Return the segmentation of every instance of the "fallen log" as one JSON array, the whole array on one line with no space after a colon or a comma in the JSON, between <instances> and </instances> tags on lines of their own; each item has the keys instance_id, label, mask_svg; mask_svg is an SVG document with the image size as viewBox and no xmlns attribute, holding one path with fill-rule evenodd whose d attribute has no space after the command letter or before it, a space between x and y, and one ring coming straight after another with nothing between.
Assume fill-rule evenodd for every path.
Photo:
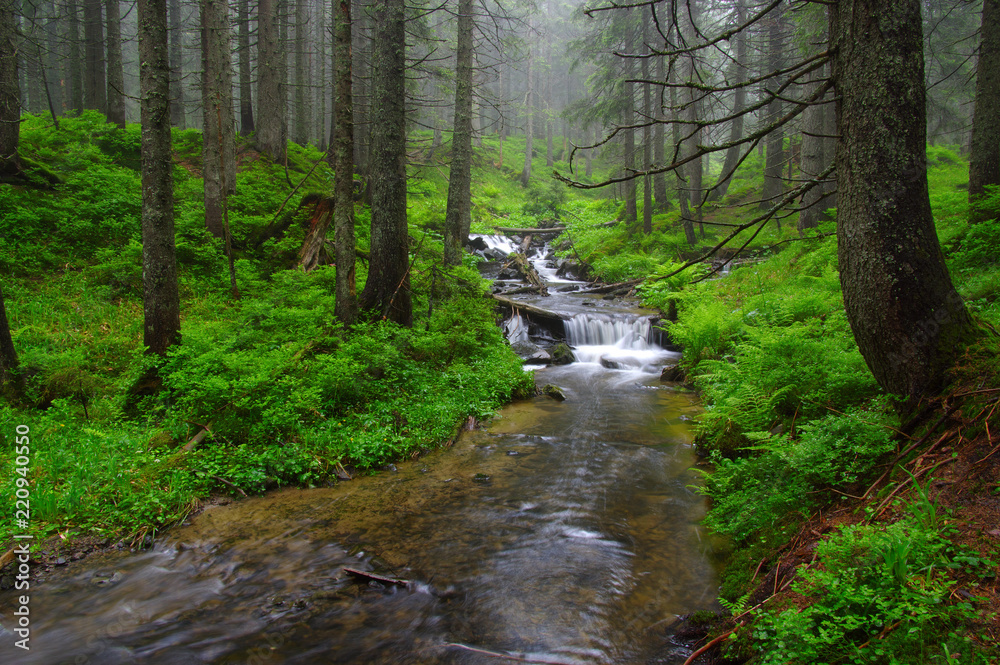
<instances>
[{"instance_id":1,"label":"fallen log","mask_svg":"<svg viewBox=\"0 0 1000 665\"><path fill-rule=\"evenodd\" d=\"M380 583L408 587L412 582L408 580L387 577L373 573L363 571L343 566L342 570L352 576L359 579L379 582Z\"/></svg>"},{"instance_id":2,"label":"fallen log","mask_svg":"<svg viewBox=\"0 0 1000 665\"><path fill-rule=\"evenodd\" d=\"M532 285L520 287L502 292L500 295L510 295L528 293L539 293L540 291L539 287Z\"/></svg>"},{"instance_id":3,"label":"fallen log","mask_svg":"<svg viewBox=\"0 0 1000 665\"><path fill-rule=\"evenodd\" d=\"M531 242L533 238L533 234L530 233L525 236L520 245L519 250L520 254L526 254L527 250L530 246Z\"/></svg>"},{"instance_id":4,"label":"fallen log","mask_svg":"<svg viewBox=\"0 0 1000 665\"><path fill-rule=\"evenodd\" d=\"M0 569L2 569L15 560L15 551L12 549L0 556Z\"/></svg>"},{"instance_id":5,"label":"fallen log","mask_svg":"<svg viewBox=\"0 0 1000 665\"><path fill-rule=\"evenodd\" d=\"M493 295L492 298L502 305L518 311L524 312L539 318L559 322L571 319L570 315L550 311L528 304L519 302L501 295Z\"/></svg>"},{"instance_id":6,"label":"fallen log","mask_svg":"<svg viewBox=\"0 0 1000 665\"><path fill-rule=\"evenodd\" d=\"M538 228L521 228L503 227L495 226L494 229L502 233L513 233L522 234L529 233L542 235L557 234L566 230L566 227Z\"/></svg>"},{"instance_id":7,"label":"fallen log","mask_svg":"<svg viewBox=\"0 0 1000 665\"><path fill-rule=\"evenodd\" d=\"M643 282L646 278L640 278L632 280L611 284L604 285L599 287L577 291L578 294L599 294L612 292L624 288L633 287Z\"/></svg>"},{"instance_id":8,"label":"fallen log","mask_svg":"<svg viewBox=\"0 0 1000 665\"><path fill-rule=\"evenodd\" d=\"M547 288L537 272L523 253L515 253L507 264L508 265L513 262L518 271L528 283L537 288L540 295L545 296L549 295Z\"/></svg>"},{"instance_id":9,"label":"fallen log","mask_svg":"<svg viewBox=\"0 0 1000 665\"><path fill-rule=\"evenodd\" d=\"M182 447L182 451L187 452L191 451L205 439L211 432L211 427L213 423L209 423L201 426L202 428L191 440Z\"/></svg>"}]
</instances>

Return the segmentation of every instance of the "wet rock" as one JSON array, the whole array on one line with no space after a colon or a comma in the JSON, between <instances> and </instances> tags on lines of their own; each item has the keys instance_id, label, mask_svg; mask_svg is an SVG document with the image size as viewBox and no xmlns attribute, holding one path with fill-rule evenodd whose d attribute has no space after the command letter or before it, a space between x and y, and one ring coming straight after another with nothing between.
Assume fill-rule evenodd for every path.
<instances>
[{"instance_id":1,"label":"wet rock","mask_svg":"<svg viewBox=\"0 0 1000 665\"><path fill-rule=\"evenodd\" d=\"M473 249L483 251L487 250L489 248L488 245L483 238L479 237L473 237L468 240L467 246Z\"/></svg>"},{"instance_id":2,"label":"wet rock","mask_svg":"<svg viewBox=\"0 0 1000 665\"><path fill-rule=\"evenodd\" d=\"M660 380L664 382L683 382L686 378L686 374L682 368L679 365L665 366L661 372Z\"/></svg>"},{"instance_id":3,"label":"wet rock","mask_svg":"<svg viewBox=\"0 0 1000 665\"><path fill-rule=\"evenodd\" d=\"M560 343L549 350L552 358L552 364L557 365L567 365L573 363L575 358L572 350L566 343Z\"/></svg>"},{"instance_id":4,"label":"wet rock","mask_svg":"<svg viewBox=\"0 0 1000 665\"><path fill-rule=\"evenodd\" d=\"M481 473L474 474L473 481L476 482L485 482L489 481L491 477L489 475Z\"/></svg>"},{"instance_id":5,"label":"wet rock","mask_svg":"<svg viewBox=\"0 0 1000 665\"><path fill-rule=\"evenodd\" d=\"M564 278L568 278L582 280L586 280L588 276L589 271L587 267L577 262L567 260L567 261L562 262L557 271L557 276Z\"/></svg>"},{"instance_id":6,"label":"wet rock","mask_svg":"<svg viewBox=\"0 0 1000 665\"><path fill-rule=\"evenodd\" d=\"M552 356L545 350L530 342L517 342L510 347L526 364L546 364L552 361Z\"/></svg>"},{"instance_id":7,"label":"wet rock","mask_svg":"<svg viewBox=\"0 0 1000 665\"><path fill-rule=\"evenodd\" d=\"M552 384L546 384L541 389L541 393L558 401L566 401L566 395L562 389Z\"/></svg>"},{"instance_id":8,"label":"wet rock","mask_svg":"<svg viewBox=\"0 0 1000 665\"><path fill-rule=\"evenodd\" d=\"M90 583L96 586L107 586L115 584L123 579L123 574L118 571L97 571L91 578Z\"/></svg>"},{"instance_id":9,"label":"wet rock","mask_svg":"<svg viewBox=\"0 0 1000 665\"><path fill-rule=\"evenodd\" d=\"M62 566L67 564L68 562L66 558L64 557L59 557L54 561L54 565L58 566Z\"/></svg>"}]
</instances>

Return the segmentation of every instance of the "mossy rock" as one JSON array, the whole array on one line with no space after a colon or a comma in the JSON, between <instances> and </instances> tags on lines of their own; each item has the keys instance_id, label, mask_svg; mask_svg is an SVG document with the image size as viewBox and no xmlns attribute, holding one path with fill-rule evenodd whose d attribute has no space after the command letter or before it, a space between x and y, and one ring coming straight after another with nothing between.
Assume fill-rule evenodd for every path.
<instances>
[{"instance_id":1,"label":"mossy rock","mask_svg":"<svg viewBox=\"0 0 1000 665\"><path fill-rule=\"evenodd\" d=\"M575 359L572 349L566 343L560 343L551 348L549 352L552 358L552 365L567 365L572 363Z\"/></svg>"},{"instance_id":2,"label":"mossy rock","mask_svg":"<svg viewBox=\"0 0 1000 665\"><path fill-rule=\"evenodd\" d=\"M566 395L562 389L552 384L546 384L541 389L541 393L559 401L566 401Z\"/></svg>"}]
</instances>

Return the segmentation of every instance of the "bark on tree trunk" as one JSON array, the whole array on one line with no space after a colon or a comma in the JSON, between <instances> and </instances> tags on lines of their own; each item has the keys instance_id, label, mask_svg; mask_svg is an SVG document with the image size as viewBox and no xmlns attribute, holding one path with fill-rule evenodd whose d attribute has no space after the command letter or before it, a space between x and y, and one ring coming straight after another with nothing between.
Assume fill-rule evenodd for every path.
<instances>
[{"instance_id":1,"label":"bark on tree trunk","mask_svg":"<svg viewBox=\"0 0 1000 665\"><path fill-rule=\"evenodd\" d=\"M766 144L766 158L764 178L764 187L760 208L767 209L775 204L785 190L782 175L785 157L784 150L784 129L778 128L768 134ZM768 34L768 67L770 71L776 71L782 67L784 60L783 56L784 44L783 6L779 6L769 17L770 23ZM767 106L767 124L773 123L781 116L783 107L781 100L772 97ZM772 86L779 85L775 81Z\"/></svg>"},{"instance_id":2,"label":"bark on tree trunk","mask_svg":"<svg viewBox=\"0 0 1000 665\"><path fill-rule=\"evenodd\" d=\"M642 87L643 95L643 120L644 124L642 132L643 154L643 170L647 172L651 169L651 144L652 140L649 119L653 116L651 92L649 83L644 83ZM652 233L652 215L653 209L651 179L648 173L643 177L643 231L647 234ZM649 81L649 74L648 57L641 60L641 76L644 81ZM648 31L644 22L643 35L643 43L648 45Z\"/></svg>"},{"instance_id":3,"label":"bark on tree trunk","mask_svg":"<svg viewBox=\"0 0 1000 665\"><path fill-rule=\"evenodd\" d=\"M406 326L412 324L412 307L409 282L407 218L406 213L405 56L405 9L403 0L375 0L372 10L375 28L373 45L371 123L378 130L372 132L371 205L371 249L368 278L360 299L360 306L365 309L375 309L380 316Z\"/></svg>"},{"instance_id":4,"label":"bark on tree trunk","mask_svg":"<svg viewBox=\"0 0 1000 665\"><path fill-rule=\"evenodd\" d=\"M358 318L358 308L355 275L355 241L353 192L354 122L352 79L352 33L351 0L336 0L333 9L334 33L334 76L336 95L334 102L335 124L332 140L333 167L335 172L335 240L336 284L335 316L346 325L352 325Z\"/></svg>"},{"instance_id":5,"label":"bark on tree trunk","mask_svg":"<svg viewBox=\"0 0 1000 665\"><path fill-rule=\"evenodd\" d=\"M144 343L149 353L163 355L170 345L180 343L179 300L175 252L172 167L170 127L170 71L168 62L166 0L138 0L138 31L140 64L141 132L143 278L144 292Z\"/></svg>"},{"instance_id":6,"label":"bark on tree trunk","mask_svg":"<svg viewBox=\"0 0 1000 665\"><path fill-rule=\"evenodd\" d=\"M0 1L0 177L17 176L21 171L18 149L20 116L20 94L18 78L17 47L17 33L13 3Z\"/></svg>"},{"instance_id":7,"label":"bark on tree trunk","mask_svg":"<svg viewBox=\"0 0 1000 665\"><path fill-rule=\"evenodd\" d=\"M286 158L287 142L285 63L282 45L279 38L277 4L276 0L261 0L258 4L258 111L256 115L256 142L259 151L268 155L275 163L283 164Z\"/></svg>"},{"instance_id":8,"label":"bark on tree trunk","mask_svg":"<svg viewBox=\"0 0 1000 665\"><path fill-rule=\"evenodd\" d=\"M245 137L254 132L255 127L254 122L252 92L249 0L239 0L238 7L238 30L240 111L240 135Z\"/></svg>"},{"instance_id":9,"label":"bark on tree trunk","mask_svg":"<svg viewBox=\"0 0 1000 665\"><path fill-rule=\"evenodd\" d=\"M84 0L84 9L86 64L85 93L86 97L86 108L97 110L103 113L107 110L104 44L104 34L102 18L101 0Z\"/></svg>"},{"instance_id":10,"label":"bark on tree trunk","mask_svg":"<svg viewBox=\"0 0 1000 665\"><path fill-rule=\"evenodd\" d=\"M811 105L805 109L802 115L801 174L803 178L814 178L824 171L829 164L825 149L826 140L824 136L827 111L826 105ZM824 185L818 185L809 190L802 198L802 209L799 214L798 228L800 232L806 229L817 227L821 219L827 219L825 212L830 206ZM821 81L816 84L817 89L825 83Z\"/></svg>"},{"instance_id":11,"label":"bark on tree trunk","mask_svg":"<svg viewBox=\"0 0 1000 665\"><path fill-rule=\"evenodd\" d=\"M971 142L969 181L970 222L975 223L990 218L989 213L976 209L975 205L986 193L985 186L990 185L1000 185L1000 117L1000 0L983 0L979 56L976 73L976 91Z\"/></svg>"},{"instance_id":12,"label":"bark on tree trunk","mask_svg":"<svg viewBox=\"0 0 1000 665\"><path fill-rule=\"evenodd\" d=\"M735 145L727 150L725 159L720 176L720 181L714 188L708 198L709 201L718 201L724 199L732 179L732 174L738 164L741 151L740 146ZM739 114L731 122L729 141L733 143L742 139L744 127L744 117L741 113L746 105L746 86L739 85L734 92L733 103L733 114ZM735 37L736 43L736 57L733 63L733 80L734 84L741 84L747 80L747 50L748 36L746 31L742 31ZM746 11L744 0L738 0L736 7L735 21L737 25L742 25L746 19Z\"/></svg>"},{"instance_id":13,"label":"bark on tree trunk","mask_svg":"<svg viewBox=\"0 0 1000 665\"><path fill-rule=\"evenodd\" d=\"M169 0L169 57L171 76L171 89L172 93L170 110L172 126L182 129L186 128L186 114L183 83L183 70L184 28L181 10L181 0Z\"/></svg>"},{"instance_id":14,"label":"bark on tree trunk","mask_svg":"<svg viewBox=\"0 0 1000 665\"><path fill-rule=\"evenodd\" d=\"M456 64L456 89L452 146L452 155L445 222L444 260L447 265L462 265L462 247L467 242L471 219L472 100L473 94L472 86L473 34L473 0L459 0L458 14Z\"/></svg>"},{"instance_id":15,"label":"bark on tree trunk","mask_svg":"<svg viewBox=\"0 0 1000 665\"><path fill-rule=\"evenodd\" d=\"M17 354L13 342L9 326L9 320L6 312L3 294L0 289L0 388L5 388L9 383L15 387L15 391L19 392L17 373L19 365ZM0 15L0 25L7 18ZM0 8L0 12L7 13L7 8ZM0 27L4 32L5 28Z\"/></svg>"},{"instance_id":16,"label":"bark on tree trunk","mask_svg":"<svg viewBox=\"0 0 1000 665\"><path fill-rule=\"evenodd\" d=\"M352 7L352 11L357 18L352 24L353 61L355 86L352 93L354 112L354 163L356 171L360 174L364 182L368 183L370 147L370 124L369 120L370 72L369 63L371 55L370 22L366 16L365 0L354 0L358 4Z\"/></svg>"},{"instance_id":17,"label":"bark on tree trunk","mask_svg":"<svg viewBox=\"0 0 1000 665\"><path fill-rule=\"evenodd\" d=\"M45 30L46 46L46 52L43 57L43 70L47 83L47 93L54 113L61 116L64 112L63 105L65 96L62 87L65 82L61 82L60 68L59 64L61 57L60 46L58 42L61 27L56 19L56 13L57 3L49 1L43 4L43 12L47 18Z\"/></svg>"},{"instance_id":18,"label":"bark on tree trunk","mask_svg":"<svg viewBox=\"0 0 1000 665\"><path fill-rule=\"evenodd\" d=\"M67 45L68 51L65 63L66 71L64 75L70 86L67 110L73 111L77 114L84 109L84 97L85 59L83 55L80 18L81 8L80 3L71 0L65 4L69 18L67 30Z\"/></svg>"},{"instance_id":19,"label":"bark on tree trunk","mask_svg":"<svg viewBox=\"0 0 1000 665\"><path fill-rule=\"evenodd\" d=\"M309 138L309 106L307 102L308 84L307 79L308 7L307 0L295 0L295 65L294 80L295 84L294 99L294 108L295 112L293 140L298 144L303 146L307 145Z\"/></svg>"},{"instance_id":20,"label":"bark on tree trunk","mask_svg":"<svg viewBox=\"0 0 1000 665\"><path fill-rule=\"evenodd\" d=\"M664 98L662 89L658 89L653 118L656 122L653 128L653 162L658 166L666 165L665 156L665 143L664 126L666 119L663 113ZM666 174L661 172L653 175L652 182L653 192L657 211L666 211L670 206L667 193ZM657 81L665 81L665 57L657 57L655 61L655 76Z\"/></svg>"},{"instance_id":21,"label":"bark on tree trunk","mask_svg":"<svg viewBox=\"0 0 1000 665\"><path fill-rule=\"evenodd\" d=\"M534 124L534 94L533 69L533 45L529 42L528 46L527 67L527 90L525 100L526 126L525 155L523 168L519 178L522 185L526 187L530 180L532 163ZM528 29L529 34L534 27L533 19L529 16Z\"/></svg>"},{"instance_id":22,"label":"bark on tree trunk","mask_svg":"<svg viewBox=\"0 0 1000 665\"><path fill-rule=\"evenodd\" d=\"M44 106L40 61L41 52L40 47L41 33L36 28L39 22L37 0L30 2L23 2L21 6L21 12L24 18L21 30L23 38L21 50L24 55L27 101L27 110L33 114L42 113Z\"/></svg>"},{"instance_id":23,"label":"bark on tree trunk","mask_svg":"<svg viewBox=\"0 0 1000 665\"><path fill-rule=\"evenodd\" d=\"M635 160L635 131L632 127L635 123L635 109L634 84L627 81L634 78L633 69L633 59L626 59L625 71L624 75L626 80L623 86L623 97L622 102L624 110L623 124L627 127L622 133L622 140L624 148L624 156L623 165L625 174L634 173L636 167ZM626 224L633 225L637 220L637 185L635 177L623 183L625 204L624 220ZM635 43L634 28L630 25L631 11L623 10L622 18L626 23L625 28L628 33L625 44L626 52L631 53L635 52Z\"/></svg>"},{"instance_id":24,"label":"bark on tree trunk","mask_svg":"<svg viewBox=\"0 0 1000 665\"><path fill-rule=\"evenodd\" d=\"M217 238L224 238L223 210L225 197L234 190L235 178L235 138L233 134L234 119L232 97L232 72L228 7L224 0L200 0L202 33L201 44L202 55L203 167L205 221L207 229Z\"/></svg>"},{"instance_id":25,"label":"bark on tree trunk","mask_svg":"<svg viewBox=\"0 0 1000 665\"><path fill-rule=\"evenodd\" d=\"M931 213L926 173L926 129L922 29L919 0L898 0L892 4L874 0L841 0L830 7L832 46L836 54L833 75L836 88L840 139L836 159L839 195L837 219L839 266L846 310L858 347L879 384L888 392L913 397L937 391L951 362L976 329L960 297L953 287L938 242Z\"/></svg>"},{"instance_id":26,"label":"bark on tree trunk","mask_svg":"<svg viewBox=\"0 0 1000 665\"><path fill-rule=\"evenodd\" d=\"M122 44L120 26L121 21L118 0L106 0L106 8L108 56L107 65L107 121L125 129L126 122L125 113L124 76L122 53Z\"/></svg>"}]
</instances>

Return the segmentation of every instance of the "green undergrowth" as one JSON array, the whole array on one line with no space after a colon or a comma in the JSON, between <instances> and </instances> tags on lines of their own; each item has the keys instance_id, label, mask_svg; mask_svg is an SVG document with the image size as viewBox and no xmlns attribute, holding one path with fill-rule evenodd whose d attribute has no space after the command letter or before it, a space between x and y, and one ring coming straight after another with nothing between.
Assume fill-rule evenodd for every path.
<instances>
[{"instance_id":1,"label":"green undergrowth","mask_svg":"<svg viewBox=\"0 0 1000 665\"><path fill-rule=\"evenodd\" d=\"M898 451L897 418L893 400L880 391L857 348L843 308L835 237L790 242L758 254L758 260L738 267L726 278L687 283L691 278L655 279L677 265L676 259L640 249L640 241L623 234L601 233L596 252L620 252L613 260L625 264L628 253L657 264L643 290L647 306L676 309L679 318L665 327L673 341L683 347L683 363L690 383L700 390L706 409L698 424L696 445L712 464L701 489L712 501L705 524L731 540L732 552L719 592L726 607L741 608L755 585L754 574L762 561L771 561L811 514L864 492L889 456ZM955 573L980 575L988 565L951 545L948 523L934 519L938 506L914 505L905 508L913 517L892 525L862 525L837 532L821 542L816 565L803 572L795 587L802 600L793 608L756 610L752 630L738 640L739 657L757 663L864 663L989 662L970 641L978 617L972 603L950 597ZM994 220L970 226L967 220L967 165L955 151L941 147L928 149L932 204L939 234L956 285L979 317L997 322L999 228ZM992 192L983 205L1000 213L1000 192ZM833 222L822 222L819 233L832 233ZM775 228L771 239L764 238L761 248L781 237Z\"/></svg>"},{"instance_id":2,"label":"green undergrowth","mask_svg":"<svg viewBox=\"0 0 1000 665\"><path fill-rule=\"evenodd\" d=\"M322 157L318 149L289 144L288 168L272 164L245 144L238 145L237 192L228 200L240 300L231 298L223 246L204 229L199 131L174 131L175 219L183 340L157 368L162 385L146 384L151 361L142 352L142 274L137 125L121 130L107 125L96 112L62 120L58 132L42 117L26 116L20 140L23 152L65 180L50 190L0 187L0 260L7 312L26 381L26 393L21 403L0 403L0 465L12 467L14 427L25 424L31 431L32 528L39 534L103 533L116 536L149 532L176 521L211 493L253 494L284 485L309 486L331 482L345 469L372 472L392 461L431 450L449 440L466 417L487 418L506 402L533 391L533 381L501 336L483 280L472 267L443 268L441 234L446 196L445 182L415 171L408 184L414 324L410 329L370 318L346 330L333 316L335 268L327 266L306 274L294 268L311 209L300 204L310 193L328 194L333 183L330 169L322 162L290 199L289 178L296 186ZM13 533L15 478L3 475L0 531ZM370 214L358 203L355 223L360 252L368 251ZM187 452L182 448L205 428L211 433ZM368 263L357 262L358 289L363 288Z\"/></svg>"}]
</instances>

